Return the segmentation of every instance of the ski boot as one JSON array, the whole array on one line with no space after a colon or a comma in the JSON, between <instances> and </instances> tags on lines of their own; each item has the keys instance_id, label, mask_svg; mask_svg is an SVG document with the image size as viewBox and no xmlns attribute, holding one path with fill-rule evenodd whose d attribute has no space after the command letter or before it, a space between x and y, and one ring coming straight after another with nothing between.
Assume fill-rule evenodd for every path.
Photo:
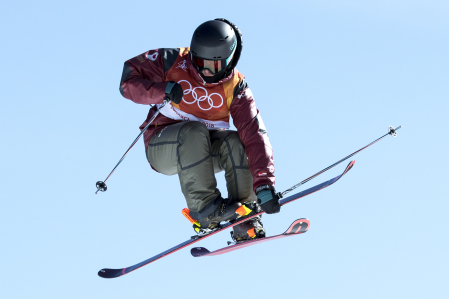
<instances>
[{"instance_id":1,"label":"ski boot","mask_svg":"<svg viewBox=\"0 0 449 299\"><path fill-rule=\"evenodd\" d=\"M220 227L220 222L231 222L241 217L250 215L250 214L258 212L260 208L254 204L248 205L243 205L239 202L235 201L231 201L227 199L222 199L216 207L208 216L198 220L196 220L191 217L189 209L185 208L182 211L183 215L191 222L196 233L200 235L204 235L208 234L212 232Z\"/></svg>"},{"instance_id":2,"label":"ski boot","mask_svg":"<svg viewBox=\"0 0 449 299\"><path fill-rule=\"evenodd\" d=\"M266 234L261 221L261 216L257 216L250 219L240 224L234 226L231 232L231 237L235 244L241 243L249 240L253 240L259 238L265 238ZM232 242L228 242L228 245L233 243Z\"/></svg>"}]
</instances>

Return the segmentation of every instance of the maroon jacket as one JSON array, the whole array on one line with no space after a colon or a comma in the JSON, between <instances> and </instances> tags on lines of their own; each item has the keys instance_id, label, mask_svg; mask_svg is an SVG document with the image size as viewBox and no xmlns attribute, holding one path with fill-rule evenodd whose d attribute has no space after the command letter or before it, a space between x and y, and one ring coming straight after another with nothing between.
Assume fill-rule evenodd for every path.
<instances>
[{"instance_id":1,"label":"maroon jacket","mask_svg":"<svg viewBox=\"0 0 449 299\"><path fill-rule=\"evenodd\" d=\"M139 104L161 104L165 97L165 89L168 81L173 80L175 68L182 68L189 77L190 81L195 80L197 84L201 84L201 88L212 91L222 85L231 90L227 92L227 106L239 136L245 147L250 170L254 180L253 187L254 191L258 186L265 185L275 186L273 151L260 115L251 92L243 76L236 69L227 77L214 84L205 83L190 61L190 48L180 48L174 49L160 48L162 49L151 50L135 57L125 62L119 90L123 96ZM160 113L144 134L145 147L147 147L152 137L166 126L180 122L180 120L172 119ZM157 110L155 106L150 109L147 118L140 128L142 130ZM181 58L183 63L179 63Z\"/></svg>"}]
</instances>

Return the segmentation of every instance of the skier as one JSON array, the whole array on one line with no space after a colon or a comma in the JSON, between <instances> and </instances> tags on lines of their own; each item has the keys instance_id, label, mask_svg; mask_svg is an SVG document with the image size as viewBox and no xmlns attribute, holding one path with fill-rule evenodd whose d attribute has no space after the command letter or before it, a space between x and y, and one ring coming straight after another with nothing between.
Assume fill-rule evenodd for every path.
<instances>
[{"instance_id":1,"label":"skier","mask_svg":"<svg viewBox=\"0 0 449 299\"><path fill-rule=\"evenodd\" d=\"M147 118L140 128L142 130L160 106L166 95L170 100L144 134L147 159L153 169L165 175L178 174L182 191L185 196L190 215L197 222L194 226L197 232L215 228L222 221L232 220L239 216L235 211L243 205L263 210L268 214L280 212L279 198L275 191L273 152L263 122L245 78L236 68L242 49L242 34L234 24L224 19L215 19L202 24L195 30L189 48L162 48L148 51L125 62L120 85L120 94L138 104L156 104L150 110ZM234 227L231 234L236 242L265 237L265 231L258 216ZM216 185L215 173L225 170L228 198L223 198ZM238 131L228 130L230 115Z\"/></svg>"}]
</instances>

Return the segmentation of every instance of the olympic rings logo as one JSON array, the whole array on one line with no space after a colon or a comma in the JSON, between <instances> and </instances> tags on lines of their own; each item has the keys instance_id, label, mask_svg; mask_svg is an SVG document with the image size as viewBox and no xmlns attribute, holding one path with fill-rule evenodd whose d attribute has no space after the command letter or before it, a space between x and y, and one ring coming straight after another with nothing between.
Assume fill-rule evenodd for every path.
<instances>
[{"instance_id":1,"label":"olympic rings logo","mask_svg":"<svg viewBox=\"0 0 449 299\"><path fill-rule=\"evenodd\" d=\"M209 95L206 89L202 87L196 87L192 89L192 86L190 82L186 80L181 80L177 83L181 85L181 82L185 82L189 85L189 89L184 89L182 94L186 95L190 94L190 92L194 100L191 102L186 101L184 97L183 96L183 101L188 104L193 104L197 102L200 109L205 111L209 110L213 108L218 108L222 106L224 101L223 100L222 96L218 93L213 93ZM219 105L215 106L213 101L212 96L217 96L220 98L221 102ZM207 100L208 107L210 108L205 108L201 107L200 102L203 102ZM204 91L204 95L198 97L197 91L195 91L199 89Z\"/></svg>"}]
</instances>

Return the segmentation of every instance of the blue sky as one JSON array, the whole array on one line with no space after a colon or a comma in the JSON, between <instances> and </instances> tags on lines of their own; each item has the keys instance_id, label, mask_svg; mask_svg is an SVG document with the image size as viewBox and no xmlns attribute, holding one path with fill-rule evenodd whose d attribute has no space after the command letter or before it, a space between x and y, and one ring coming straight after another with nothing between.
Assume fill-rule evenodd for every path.
<instances>
[{"instance_id":1,"label":"blue sky","mask_svg":"<svg viewBox=\"0 0 449 299\"><path fill-rule=\"evenodd\" d=\"M339 1L194 1L153 2L149 1L31 1L1 2L0 7L1 116L0 121L2 166L0 173L1 205L0 288L5 298L231 298L447 298L449 235L446 222L449 206L446 186L449 148L447 138L449 99L449 3L445 1ZM188 46L193 31L201 22L222 16L235 23L243 32L244 46L238 69L245 75L267 128L274 151L278 192L286 189L386 133L388 126L404 125L396 138L389 137L357 155L354 169L336 185L284 207L280 214L264 216L263 223L269 235L281 233L297 218L309 218L311 229L304 235L266 243L221 256L200 258L191 258L188 248L120 278L109 280L99 278L96 273L102 268L121 268L135 264L188 239L194 231L180 212L185 206L177 176L167 177L153 172L146 161L142 140L136 145L108 182L109 191L95 196L95 181L103 180L137 135L149 109L121 97L118 87L124 61L153 48ZM230 238L227 231L196 244L213 250L223 247ZM335 176L345 167L341 165L308 183L304 189ZM223 175L218 173L219 189L226 190Z\"/></svg>"}]
</instances>

